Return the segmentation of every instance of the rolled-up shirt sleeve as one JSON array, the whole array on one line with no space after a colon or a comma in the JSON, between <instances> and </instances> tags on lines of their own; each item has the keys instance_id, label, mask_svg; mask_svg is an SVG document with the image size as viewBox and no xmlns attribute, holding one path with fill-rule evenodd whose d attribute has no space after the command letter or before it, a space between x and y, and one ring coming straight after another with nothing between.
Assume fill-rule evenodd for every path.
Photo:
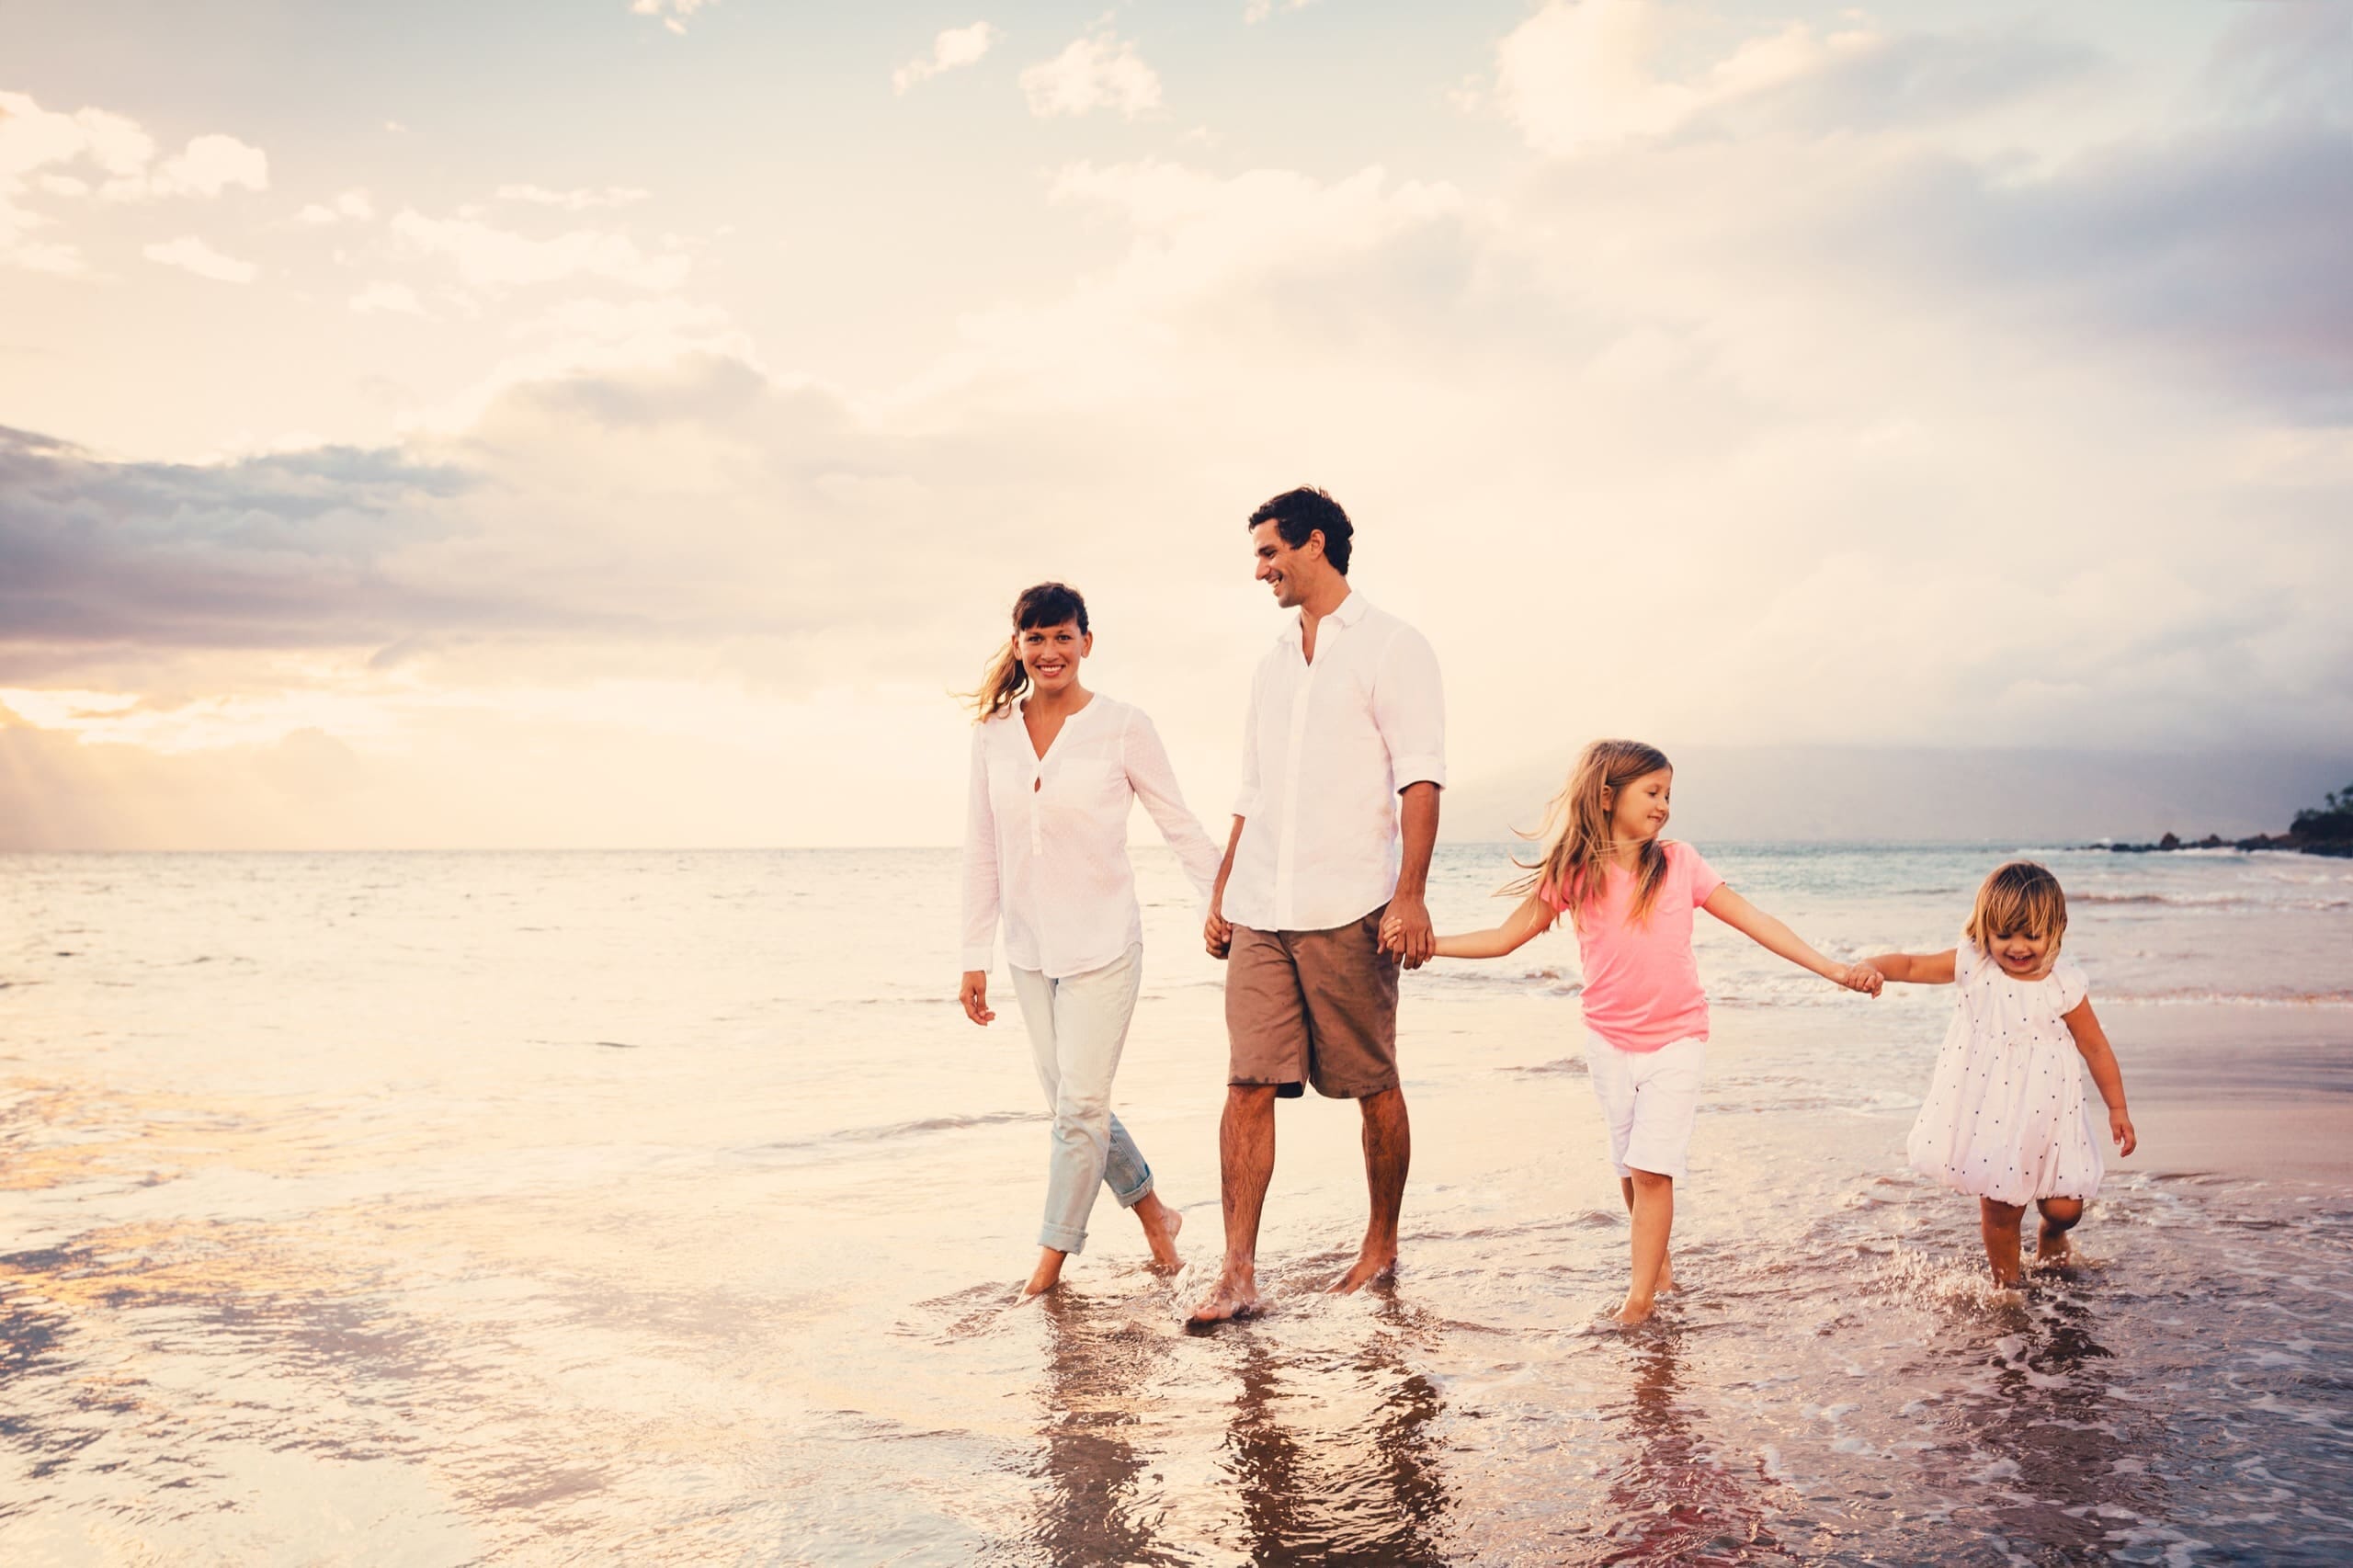
<instances>
[{"instance_id":1,"label":"rolled-up shirt sleeve","mask_svg":"<svg viewBox=\"0 0 2353 1568\"><path fill-rule=\"evenodd\" d=\"M987 772L985 726L975 725L972 750L967 824L963 845L962 869L963 910L961 960L964 971L990 970L994 959L1001 900L998 850Z\"/></svg>"},{"instance_id":2,"label":"rolled-up shirt sleeve","mask_svg":"<svg viewBox=\"0 0 2353 1568\"><path fill-rule=\"evenodd\" d=\"M1261 681L1255 673L1245 713L1240 780L1232 814L1246 820L1257 814L1261 804L1261 780L1258 733Z\"/></svg>"},{"instance_id":3,"label":"rolled-up shirt sleeve","mask_svg":"<svg viewBox=\"0 0 2353 1568\"><path fill-rule=\"evenodd\" d=\"M1390 757L1394 788L1401 790L1412 783L1427 781L1445 787L1444 703L1440 672L1434 650L1419 632L1405 626L1392 637L1383 653L1374 684L1371 704L1373 718Z\"/></svg>"}]
</instances>

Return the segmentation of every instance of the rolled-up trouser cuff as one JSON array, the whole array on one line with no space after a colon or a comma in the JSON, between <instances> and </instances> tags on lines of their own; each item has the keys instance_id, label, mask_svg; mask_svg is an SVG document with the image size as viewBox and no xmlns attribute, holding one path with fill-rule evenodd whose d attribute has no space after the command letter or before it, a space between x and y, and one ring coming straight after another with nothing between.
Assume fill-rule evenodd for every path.
<instances>
[{"instance_id":1,"label":"rolled-up trouser cuff","mask_svg":"<svg viewBox=\"0 0 2353 1568\"><path fill-rule=\"evenodd\" d=\"M1057 1225L1050 1222L1040 1226L1040 1245L1074 1256L1083 1252L1086 1234L1083 1229Z\"/></svg>"}]
</instances>

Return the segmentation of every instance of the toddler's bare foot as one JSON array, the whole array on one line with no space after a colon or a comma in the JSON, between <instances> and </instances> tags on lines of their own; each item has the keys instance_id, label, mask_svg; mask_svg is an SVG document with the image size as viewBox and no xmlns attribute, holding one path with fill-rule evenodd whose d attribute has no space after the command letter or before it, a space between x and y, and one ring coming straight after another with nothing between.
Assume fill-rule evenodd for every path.
<instances>
[{"instance_id":1,"label":"toddler's bare foot","mask_svg":"<svg viewBox=\"0 0 2353 1568\"><path fill-rule=\"evenodd\" d=\"M1211 1292L1195 1308L1188 1320L1191 1325L1205 1325L1248 1317L1262 1310L1264 1302L1256 1290L1253 1271L1245 1270L1238 1273L1230 1269L1222 1275Z\"/></svg>"},{"instance_id":2,"label":"toddler's bare foot","mask_svg":"<svg viewBox=\"0 0 2353 1568\"><path fill-rule=\"evenodd\" d=\"M1161 1201L1156 1194L1149 1194L1133 1207L1142 1227L1152 1256L1152 1267L1160 1272L1175 1272L1182 1267L1182 1260L1174 1244L1184 1223L1182 1213Z\"/></svg>"}]
</instances>

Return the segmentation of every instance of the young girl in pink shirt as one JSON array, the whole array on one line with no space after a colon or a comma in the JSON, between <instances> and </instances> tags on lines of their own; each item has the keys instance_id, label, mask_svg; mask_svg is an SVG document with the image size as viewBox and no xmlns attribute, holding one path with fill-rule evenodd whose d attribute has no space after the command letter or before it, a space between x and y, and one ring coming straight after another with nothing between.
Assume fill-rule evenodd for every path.
<instances>
[{"instance_id":1,"label":"young girl in pink shirt","mask_svg":"<svg viewBox=\"0 0 2353 1568\"><path fill-rule=\"evenodd\" d=\"M1631 1326L1651 1315L1655 1293L1676 1288L1668 1251L1675 1180L1683 1176L1703 1072L1710 1014L1692 950L1693 911L1702 908L1773 952L1840 985L1876 994L1882 977L1872 968L1834 963L1729 887L1690 846L1660 838L1669 814L1673 771L1666 756L1642 742L1603 739L1586 747L1547 815L1542 858L1506 890L1526 895L1501 926L1437 939L1438 957L1483 958L1507 955L1567 914L1578 937L1588 1073L1609 1131L1611 1158L1631 1216L1631 1275L1617 1321Z\"/></svg>"}]
</instances>

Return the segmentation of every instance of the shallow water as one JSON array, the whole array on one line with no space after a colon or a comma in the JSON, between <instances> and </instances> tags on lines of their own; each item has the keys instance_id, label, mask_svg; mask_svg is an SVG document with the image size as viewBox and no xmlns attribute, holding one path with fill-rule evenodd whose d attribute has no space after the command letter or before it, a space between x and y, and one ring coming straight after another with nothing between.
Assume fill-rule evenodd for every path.
<instances>
[{"instance_id":1,"label":"shallow water","mask_svg":"<svg viewBox=\"0 0 2353 1568\"><path fill-rule=\"evenodd\" d=\"M1576 1052L1574 949L1550 937L1512 961L1409 976L1403 1034L1416 1143L1400 1279L1358 1298L1325 1298L1363 1217L1353 1113L1315 1099L1287 1107L1262 1252L1278 1309L1260 1323L1196 1336L1178 1319L1201 1280L1150 1275L1131 1225L1107 1202L1063 1292L1017 1306L1040 1198L1043 1124L1012 1009L983 1033L952 1008L953 855L949 854L0 857L0 1562L2336 1562L2353 1555L2353 1187L2271 1175L2263 1151L2185 1164L2156 1144L2114 1168L2071 1274L2009 1295L1981 1283L1972 1206L1905 1173L1901 1145L1945 1017L1931 992L1852 999L1708 932L1701 959L1718 1005L1709 1098L1678 1203L1676 1267L1688 1288L1650 1329L1620 1335L1600 1320L1623 1281L1625 1226ZM2353 1131L2353 867L2288 857L2051 855L2076 903L2071 934L2148 1128L2299 1097L2298 1115ZM1199 1260L1217 1249L1214 1128L1223 1055L1217 979L1165 857L1143 852L1149 977L1119 1097ZM1710 848L1734 883L1827 948L1945 944L1995 852ZM1435 895L1442 926L1489 916L1500 852L1448 848Z\"/></svg>"}]
</instances>

